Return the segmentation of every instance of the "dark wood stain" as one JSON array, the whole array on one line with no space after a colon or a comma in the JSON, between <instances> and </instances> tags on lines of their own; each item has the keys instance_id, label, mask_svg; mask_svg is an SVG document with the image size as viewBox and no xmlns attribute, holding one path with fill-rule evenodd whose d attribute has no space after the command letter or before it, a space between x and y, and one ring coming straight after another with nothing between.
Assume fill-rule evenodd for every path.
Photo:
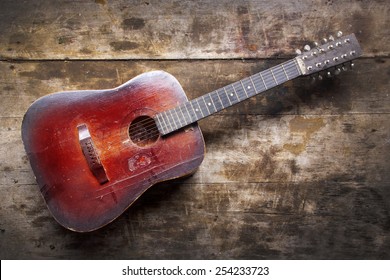
<instances>
[{"instance_id":1,"label":"dark wood stain","mask_svg":"<svg viewBox=\"0 0 390 280\"><path fill-rule=\"evenodd\" d=\"M118 51L122 51L131 50L135 49L139 47L139 44L135 42L129 41L114 41L116 42L111 42L110 45L113 49L113 50Z\"/></svg>"},{"instance_id":2,"label":"dark wood stain","mask_svg":"<svg viewBox=\"0 0 390 280\"><path fill-rule=\"evenodd\" d=\"M122 23L122 28L126 30L126 29L135 30L142 29L145 25L145 20L141 18L127 18L129 19L124 19Z\"/></svg>"}]
</instances>

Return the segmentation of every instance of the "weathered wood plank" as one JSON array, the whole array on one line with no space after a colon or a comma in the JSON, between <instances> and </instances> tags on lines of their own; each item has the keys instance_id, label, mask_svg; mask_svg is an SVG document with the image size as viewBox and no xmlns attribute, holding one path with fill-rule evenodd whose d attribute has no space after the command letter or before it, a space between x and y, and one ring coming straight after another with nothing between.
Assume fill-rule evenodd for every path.
<instances>
[{"instance_id":1,"label":"weathered wood plank","mask_svg":"<svg viewBox=\"0 0 390 280\"><path fill-rule=\"evenodd\" d=\"M341 30L346 33L355 32L361 41L365 56L389 56L390 48L388 43L390 20L388 16L390 12L387 1L379 0L353 1L320 1L302 0L290 2L282 0L272 1L225 1L204 0L200 1L121 1L60 1L44 0L36 1L2 0L0 5L0 28L2 32L0 39L0 58L5 59L114 59L134 59L231 58L262 58L272 56L291 56L296 48L301 48L306 43Z\"/></svg>"},{"instance_id":2,"label":"weathered wood plank","mask_svg":"<svg viewBox=\"0 0 390 280\"><path fill-rule=\"evenodd\" d=\"M194 98L282 62L284 60L232 61L86 61L18 62L0 62L0 93L2 100L0 107L1 115L0 122L4 128L14 124L19 128L11 117L21 118L31 103L40 97L54 92L67 90L100 89L115 87L144 72L158 69L166 71L174 75L182 85L189 99ZM314 83L308 78L300 78L279 87L221 112L223 114L289 115L297 115L301 114L320 115L390 113L389 91L390 83L388 76L390 59L358 59L354 70L345 72L333 78Z\"/></svg>"},{"instance_id":3,"label":"weathered wood plank","mask_svg":"<svg viewBox=\"0 0 390 280\"><path fill-rule=\"evenodd\" d=\"M1 238L0 246L2 258L65 259L136 259L144 258L195 259L205 258L210 259L250 258L263 259L307 258L318 259L386 259L390 258L389 215L388 194L373 186L320 180L299 184L258 183L224 184L187 184L161 185L150 190L128 211L112 224L96 232L81 235L64 229L54 222L45 208L34 186L28 185L13 187L6 187L6 191L14 195L2 198L0 234Z\"/></svg>"},{"instance_id":4,"label":"weathered wood plank","mask_svg":"<svg viewBox=\"0 0 390 280\"><path fill-rule=\"evenodd\" d=\"M0 124L0 258L5 259L15 258L52 259L198 259L202 258L215 259L390 259L390 183L389 62L389 6L386 0L342 1L299 0L294 2L276 1L73 1L35 1L3 0L0 5ZM176 76L191 99L283 61L306 42L319 38L339 30L356 33L362 45L365 57L379 57L358 60L356 70L312 85L308 79L299 79L200 122L206 140L207 152L204 162L193 176L181 181L165 183L150 189L117 221L98 231L87 234L77 234L64 229L55 222L48 212L40 195L20 138L20 127L23 115L30 104L39 97L56 91L115 87L138 74L155 69L162 69ZM249 60L222 60L228 58L244 58Z\"/></svg>"},{"instance_id":5,"label":"weathered wood plank","mask_svg":"<svg viewBox=\"0 0 390 280\"><path fill-rule=\"evenodd\" d=\"M0 187L3 199L0 204L0 250L2 258L75 258L79 259L124 258L262 258L299 258L326 259L341 258L374 259L390 257L389 222L390 181L388 160L389 156L389 123L385 114L354 115L341 116L250 116L246 118L238 118L233 115L220 115L201 123L206 139L208 153L203 164L195 175L180 183L170 183L154 187L113 224L94 233L83 235L72 233L60 227L49 214L41 198L22 148L18 130L3 130L1 134L0 153L7 162L1 164L1 179Z\"/></svg>"}]
</instances>

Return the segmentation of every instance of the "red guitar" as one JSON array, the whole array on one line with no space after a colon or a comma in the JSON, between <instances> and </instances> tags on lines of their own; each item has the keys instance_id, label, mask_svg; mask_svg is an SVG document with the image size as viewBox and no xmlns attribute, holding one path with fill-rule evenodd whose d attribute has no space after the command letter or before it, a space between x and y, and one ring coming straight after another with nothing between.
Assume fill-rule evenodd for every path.
<instances>
[{"instance_id":1,"label":"red guitar","mask_svg":"<svg viewBox=\"0 0 390 280\"><path fill-rule=\"evenodd\" d=\"M149 187L159 182L184 176L193 173L203 160L204 154L204 141L200 130L196 122L201 119L299 76L317 73L324 70L326 74L331 67L340 72L347 62L361 55L361 50L356 37L352 34L347 36L340 36L312 49L306 46L305 51L293 59L197 98L189 101L177 80L168 73L157 71L143 74L114 89L104 90L61 92L43 97L32 104L25 115L22 126L22 136L25 148L41 192L51 213L61 225L71 230L83 232L97 229L107 224L119 216Z\"/></svg>"}]
</instances>

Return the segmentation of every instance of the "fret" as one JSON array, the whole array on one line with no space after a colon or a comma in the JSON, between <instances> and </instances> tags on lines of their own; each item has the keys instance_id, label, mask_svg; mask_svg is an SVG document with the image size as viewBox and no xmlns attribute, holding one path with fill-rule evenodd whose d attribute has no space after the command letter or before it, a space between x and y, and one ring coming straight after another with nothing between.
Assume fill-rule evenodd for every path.
<instances>
[{"instance_id":1,"label":"fret","mask_svg":"<svg viewBox=\"0 0 390 280\"><path fill-rule=\"evenodd\" d=\"M241 85L244 90L246 97L247 98L249 98L251 95L247 93L251 90L251 86L247 84L245 84L243 83L249 79L244 79L240 81Z\"/></svg>"},{"instance_id":2,"label":"fret","mask_svg":"<svg viewBox=\"0 0 390 280\"><path fill-rule=\"evenodd\" d=\"M213 98L211 93L209 93L205 95L206 101L207 101L207 105L209 105L210 102L210 104L209 108L212 104L212 108L214 108L213 113L217 112L218 111L217 108L214 103Z\"/></svg>"},{"instance_id":3,"label":"fret","mask_svg":"<svg viewBox=\"0 0 390 280\"><path fill-rule=\"evenodd\" d=\"M232 105L231 101L230 101L228 92L226 91L226 87L223 87L224 91L226 95L227 100L228 100L230 105Z\"/></svg>"},{"instance_id":4,"label":"fret","mask_svg":"<svg viewBox=\"0 0 390 280\"><path fill-rule=\"evenodd\" d=\"M203 112L204 117L206 117L210 115L211 114L209 109L205 100L205 96L204 95L199 98L200 105L201 103L201 108Z\"/></svg>"},{"instance_id":5,"label":"fret","mask_svg":"<svg viewBox=\"0 0 390 280\"><path fill-rule=\"evenodd\" d=\"M166 130L169 130L169 122L165 113L162 113L161 116L164 122Z\"/></svg>"},{"instance_id":6,"label":"fret","mask_svg":"<svg viewBox=\"0 0 390 280\"><path fill-rule=\"evenodd\" d=\"M184 123L185 124L189 123L187 121L187 119L184 115L182 109L182 105L181 105L176 108L178 108L180 112L182 117L183 117Z\"/></svg>"},{"instance_id":7,"label":"fret","mask_svg":"<svg viewBox=\"0 0 390 280\"><path fill-rule=\"evenodd\" d=\"M259 74L263 83L263 84L265 88L265 89L269 89L268 88L263 77L262 72L259 73Z\"/></svg>"},{"instance_id":8,"label":"fret","mask_svg":"<svg viewBox=\"0 0 390 280\"><path fill-rule=\"evenodd\" d=\"M220 92L219 96L222 101L225 108L231 105L231 103L228 97L228 94L224 86L223 88L221 88L219 92Z\"/></svg>"},{"instance_id":9,"label":"fret","mask_svg":"<svg viewBox=\"0 0 390 280\"><path fill-rule=\"evenodd\" d=\"M302 75L300 68L297 63L296 59L291 60L293 61L295 67L294 68L298 73L298 75L296 76Z\"/></svg>"},{"instance_id":10,"label":"fret","mask_svg":"<svg viewBox=\"0 0 390 280\"><path fill-rule=\"evenodd\" d=\"M167 122L170 128L170 132L171 131L175 130L172 124L173 121L174 123L173 117L171 122L168 112L169 114L170 110L166 111L166 115L165 113L167 120Z\"/></svg>"},{"instance_id":11,"label":"fret","mask_svg":"<svg viewBox=\"0 0 390 280\"><path fill-rule=\"evenodd\" d=\"M199 98L195 99L198 105L197 109L196 110L196 111L200 111L201 114L203 118L204 116L203 111L199 103Z\"/></svg>"},{"instance_id":12,"label":"fret","mask_svg":"<svg viewBox=\"0 0 390 280\"><path fill-rule=\"evenodd\" d=\"M210 111L208 106L205 100L205 96L201 96L201 98L204 104L204 106L207 110L207 114L205 115L210 115Z\"/></svg>"},{"instance_id":13,"label":"fret","mask_svg":"<svg viewBox=\"0 0 390 280\"><path fill-rule=\"evenodd\" d=\"M189 120L192 122L196 121L196 115L194 111L193 110L192 103L188 101L184 103L184 106L189 117ZM190 113L190 110L191 110L192 113ZM187 107L190 107L190 109L189 108Z\"/></svg>"},{"instance_id":14,"label":"fret","mask_svg":"<svg viewBox=\"0 0 390 280\"><path fill-rule=\"evenodd\" d=\"M285 75L287 79L288 81L289 79L289 77L285 69L283 63L281 66Z\"/></svg>"},{"instance_id":15,"label":"fret","mask_svg":"<svg viewBox=\"0 0 390 280\"><path fill-rule=\"evenodd\" d=\"M251 77L244 79L245 81L244 80L244 85L246 86L248 94L249 94L249 97L251 97L255 96L258 92L255 86Z\"/></svg>"},{"instance_id":16,"label":"fret","mask_svg":"<svg viewBox=\"0 0 390 280\"><path fill-rule=\"evenodd\" d=\"M272 68L271 67L270 71L273 78L276 84L278 85L278 83L273 72Z\"/></svg>"},{"instance_id":17,"label":"fret","mask_svg":"<svg viewBox=\"0 0 390 280\"><path fill-rule=\"evenodd\" d=\"M297 72L296 71L296 67L292 62L288 62L283 65L283 69L284 69L288 77L288 81L289 80L293 78L298 77L296 76L300 74ZM295 72L294 70L295 68Z\"/></svg>"},{"instance_id":18,"label":"fret","mask_svg":"<svg viewBox=\"0 0 390 280\"><path fill-rule=\"evenodd\" d=\"M286 75L284 73L282 68L280 67L282 66L277 66L272 70L277 83L277 84L281 84L288 80L287 78L286 80Z\"/></svg>"},{"instance_id":19,"label":"fret","mask_svg":"<svg viewBox=\"0 0 390 280\"><path fill-rule=\"evenodd\" d=\"M236 90L234 86L235 83L234 83L230 85L233 90L232 93L233 93L233 97L230 93L230 96L232 97L231 101L232 99L233 101L235 96L237 100L240 101L240 99L239 95Z\"/></svg>"},{"instance_id":20,"label":"fret","mask_svg":"<svg viewBox=\"0 0 390 280\"><path fill-rule=\"evenodd\" d=\"M249 77L249 78L252 84L255 91L255 95L258 91L252 78L252 76Z\"/></svg>"},{"instance_id":21,"label":"fret","mask_svg":"<svg viewBox=\"0 0 390 280\"><path fill-rule=\"evenodd\" d=\"M213 102L214 108L215 106L216 111L220 111L220 110L224 109L224 107L221 100L220 99L218 93L218 91L214 91L213 93L210 93L210 96Z\"/></svg>"},{"instance_id":22,"label":"fret","mask_svg":"<svg viewBox=\"0 0 390 280\"><path fill-rule=\"evenodd\" d=\"M217 111L212 100L209 94L207 94L203 96L203 99L207 108L209 112L209 114L211 114Z\"/></svg>"},{"instance_id":23,"label":"fret","mask_svg":"<svg viewBox=\"0 0 390 280\"><path fill-rule=\"evenodd\" d=\"M267 85L267 88L271 88L277 85L276 82L272 76L271 72L269 71L271 70L266 70L262 72L264 74L262 75L266 85Z\"/></svg>"},{"instance_id":24,"label":"fret","mask_svg":"<svg viewBox=\"0 0 390 280\"><path fill-rule=\"evenodd\" d=\"M176 130L178 128L177 121L174 116L173 112L172 111L176 108L172 109L168 111L171 115L173 121L173 125L174 123Z\"/></svg>"},{"instance_id":25,"label":"fret","mask_svg":"<svg viewBox=\"0 0 390 280\"><path fill-rule=\"evenodd\" d=\"M190 114L187 108L187 106L188 102L186 102L179 106L179 107L182 114L187 125L188 124L190 123L193 122L192 116ZM183 111L185 107L185 114Z\"/></svg>"},{"instance_id":26,"label":"fret","mask_svg":"<svg viewBox=\"0 0 390 280\"><path fill-rule=\"evenodd\" d=\"M264 83L264 79L262 77L261 73L257 73L259 74L255 75L253 80L256 84L257 91L260 92L267 90L267 88L265 84Z\"/></svg>"},{"instance_id":27,"label":"fret","mask_svg":"<svg viewBox=\"0 0 390 280\"><path fill-rule=\"evenodd\" d=\"M226 107L223 102L220 96L219 91L218 89L216 92L216 94L221 104L223 110L225 107Z\"/></svg>"},{"instance_id":28,"label":"fret","mask_svg":"<svg viewBox=\"0 0 390 280\"><path fill-rule=\"evenodd\" d=\"M208 96L210 99L213 106L215 110L214 112L217 112L218 111L214 101L213 99L213 95L215 94L209 93Z\"/></svg>"},{"instance_id":29,"label":"fret","mask_svg":"<svg viewBox=\"0 0 390 280\"><path fill-rule=\"evenodd\" d=\"M196 118L199 119L201 119L202 116L199 116L199 110L197 106L195 104L195 108L193 103L195 103L196 99L193 100L188 103L190 103Z\"/></svg>"},{"instance_id":30,"label":"fret","mask_svg":"<svg viewBox=\"0 0 390 280\"><path fill-rule=\"evenodd\" d=\"M175 120L176 125L178 128L177 124L179 124L180 128L182 126L181 119L181 118L178 113L177 111L177 107L174 108L169 111L173 112L172 111L176 114L177 118Z\"/></svg>"},{"instance_id":31,"label":"fret","mask_svg":"<svg viewBox=\"0 0 390 280\"><path fill-rule=\"evenodd\" d=\"M157 122L156 122L160 132L164 133L167 127L166 126L165 121L162 116L162 114L156 114L155 117L157 120Z\"/></svg>"},{"instance_id":32,"label":"fret","mask_svg":"<svg viewBox=\"0 0 390 280\"><path fill-rule=\"evenodd\" d=\"M244 93L243 88L240 82L241 81L237 82L236 82L232 84L233 89L237 97L238 101L241 101L247 99L246 95L245 97L245 91Z\"/></svg>"},{"instance_id":33,"label":"fret","mask_svg":"<svg viewBox=\"0 0 390 280\"><path fill-rule=\"evenodd\" d=\"M227 96L231 104L235 104L240 101L239 100L237 95L233 86L233 84L226 86L227 90L228 96Z\"/></svg>"},{"instance_id":34,"label":"fret","mask_svg":"<svg viewBox=\"0 0 390 280\"><path fill-rule=\"evenodd\" d=\"M203 114L205 117L211 114L206 102L204 98L206 97L202 96L198 99L201 99L199 100L202 104L203 102L203 107L201 104L201 109L203 112Z\"/></svg>"}]
</instances>

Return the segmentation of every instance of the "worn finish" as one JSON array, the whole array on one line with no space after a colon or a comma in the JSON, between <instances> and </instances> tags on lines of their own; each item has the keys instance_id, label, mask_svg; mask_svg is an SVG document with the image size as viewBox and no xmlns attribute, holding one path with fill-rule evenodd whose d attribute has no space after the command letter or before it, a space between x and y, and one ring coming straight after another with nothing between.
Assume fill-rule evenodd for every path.
<instances>
[{"instance_id":1,"label":"worn finish","mask_svg":"<svg viewBox=\"0 0 390 280\"><path fill-rule=\"evenodd\" d=\"M22 125L22 137L24 146L43 197L55 219L66 228L81 232L96 230L114 220L122 213L145 191L154 184L191 174L202 162L204 155L204 146L203 137L196 123L165 137L159 136L156 127L151 125L156 114L188 100L180 85L173 76L161 71L145 73L118 87L110 90L61 92L43 97L32 104L24 117ZM84 139L89 140L86 150L82 148Z\"/></svg>"},{"instance_id":2,"label":"worn finish","mask_svg":"<svg viewBox=\"0 0 390 280\"><path fill-rule=\"evenodd\" d=\"M390 21L389 17L390 9L387 0L374 0L354 1L347 3L331 0L265 1L233 1L228 0L218 1L203 0L199 1L129 1L125 0L113 1L74 1L46 0L21 2L12 0L1 0L0 27L2 34L0 41L0 57L19 59L135 59L222 58L266 58L270 56L291 56L295 48L300 48L309 41L318 40L338 30L348 33L357 33L365 46L365 56L389 55L390 49L388 42Z\"/></svg>"},{"instance_id":3,"label":"worn finish","mask_svg":"<svg viewBox=\"0 0 390 280\"><path fill-rule=\"evenodd\" d=\"M84 1L80 2L26 1L2 1L0 22L3 32L0 42L0 115L0 258L5 259L16 258L61 259L152 259L248 258L267 259L390 259L390 149L389 34L388 1L366 1L344 2L334 1L297 1L289 3L282 1L235 1L229 4L215 1L175 2ZM339 29L346 33L355 32L361 43L366 58L358 59L354 70L313 84L309 78L298 79L199 122L207 149L204 161L194 175L181 181L169 182L152 187L115 222L93 233L76 234L59 226L50 215L40 194L22 144L20 129L23 115L31 103L42 96L56 91L113 88L146 71L161 69L174 75L182 85L187 95L191 99L284 61L277 57L292 56L293 49ZM223 58L262 58L258 60L223 60ZM112 58L138 58L133 61L119 61ZM214 60L183 60L183 58L210 58ZM78 61L61 60L67 57L82 59ZM53 61L31 59L59 59ZM3 59L19 58L19 61Z\"/></svg>"}]
</instances>

